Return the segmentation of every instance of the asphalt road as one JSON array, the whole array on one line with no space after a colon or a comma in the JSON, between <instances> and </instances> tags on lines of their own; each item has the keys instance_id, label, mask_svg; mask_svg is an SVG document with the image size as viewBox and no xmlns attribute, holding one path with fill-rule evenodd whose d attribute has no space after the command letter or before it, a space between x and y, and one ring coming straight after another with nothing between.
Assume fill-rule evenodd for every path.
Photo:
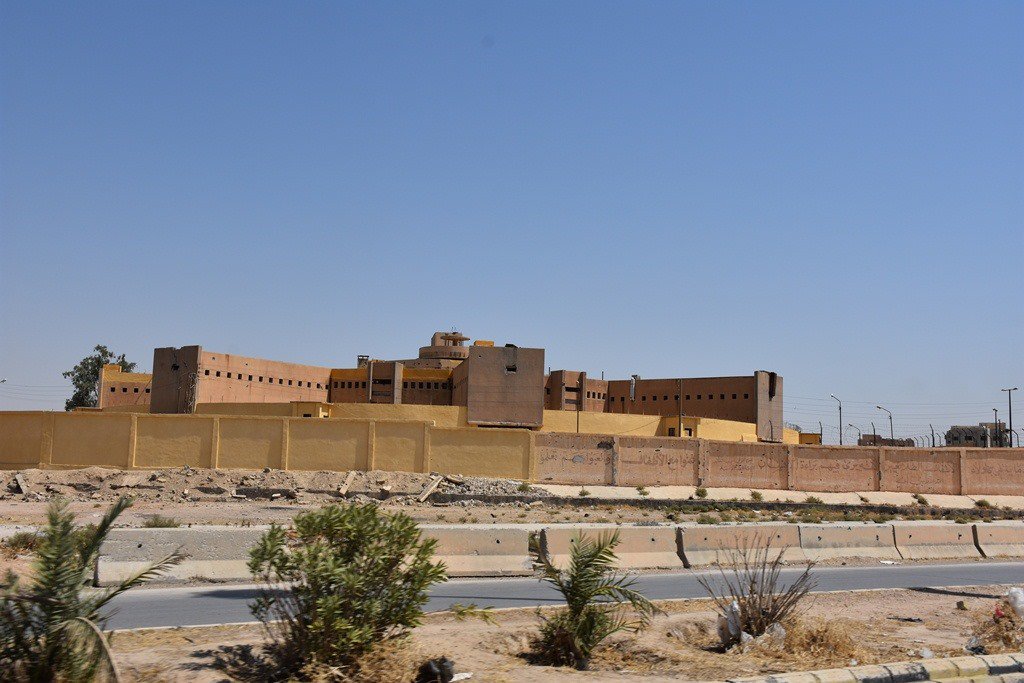
<instances>
[{"instance_id":1,"label":"asphalt road","mask_svg":"<svg viewBox=\"0 0 1024 683\"><path fill-rule=\"evenodd\" d=\"M107 628L118 629L167 626L186 626L254 621L247 607L256 592L251 584L138 589L124 594L113 602L117 611ZM943 592L956 587L1024 583L1024 562L937 564L814 568L816 591L832 591L893 588L910 588ZM458 579L436 586L431 592L427 611L442 611L457 603L475 603L481 607L528 607L559 604L560 600L555 590L533 577L494 579ZM703 574L717 575L717 572L680 571L671 573L640 575L639 587L650 599L706 597L706 593L697 580ZM790 581L800 573L800 568L783 569L783 581Z\"/></svg>"}]
</instances>

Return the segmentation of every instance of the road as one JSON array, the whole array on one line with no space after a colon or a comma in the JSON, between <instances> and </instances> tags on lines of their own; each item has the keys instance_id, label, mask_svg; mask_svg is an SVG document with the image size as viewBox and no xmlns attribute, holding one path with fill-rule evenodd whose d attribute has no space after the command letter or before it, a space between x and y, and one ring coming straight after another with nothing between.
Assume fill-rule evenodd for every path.
<instances>
[{"instance_id":1,"label":"road","mask_svg":"<svg viewBox=\"0 0 1024 683\"><path fill-rule=\"evenodd\" d=\"M138 589L124 594L113 602L118 611L107 626L112 629L170 626L186 626L254 621L246 605L257 593L251 584ZM822 567L812 570L817 582L816 591L832 591L895 588L947 589L952 587L1024 583L1024 562L1001 562L993 563L897 565L888 566ZM482 607L528 607L559 604L559 596L551 587L533 577L486 579L457 579L437 586L431 591L427 611L442 611L457 603L474 603ZM718 572L681 571L672 573L640 575L639 587L650 599L690 598L705 597L706 593L698 582L698 577ZM800 573L801 568L786 568L782 575L783 581L790 581Z\"/></svg>"}]
</instances>

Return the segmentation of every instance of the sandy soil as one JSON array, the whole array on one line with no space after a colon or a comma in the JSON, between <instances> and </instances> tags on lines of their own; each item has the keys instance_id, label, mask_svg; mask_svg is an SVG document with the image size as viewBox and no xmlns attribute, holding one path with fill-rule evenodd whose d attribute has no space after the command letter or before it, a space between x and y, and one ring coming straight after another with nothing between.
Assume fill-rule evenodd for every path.
<instances>
[{"instance_id":1,"label":"sandy soil","mask_svg":"<svg viewBox=\"0 0 1024 683\"><path fill-rule=\"evenodd\" d=\"M143 526L154 514L173 518L182 524L227 524L248 525L287 521L300 511L340 500L338 491L348 477L349 472L305 472L193 469L189 467L154 471L126 471L93 467L74 470L23 470L18 474L29 490L23 492L14 480L15 472L0 472L0 524L39 524L44 520L47 501L59 496L68 499L79 523L88 523L99 519L106 504L123 494L135 498L135 504L118 521L122 526ZM612 505L597 505L582 498L569 504L514 501L486 503L474 500L451 503L416 502L417 497L432 478L427 474L376 471L355 473L347 494L357 500L379 499L389 510L405 512L420 523L649 523L743 521L887 521L894 516L853 510L810 509L799 512L766 510L751 501L748 508L739 510L720 509L713 501L704 502L705 509L649 509L626 501ZM524 492L518 480L465 477L442 481L436 490L441 493L476 494L489 496L550 495L536 487ZM907 507L897 518L922 518L934 513L933 509Z\"/></svg>"},{"instance_id":2,"label":"sandy soil","mask_svg":"<svg viewBox=\"0 0 1024 683\"><path fill-rule=\"evenodd\" d=\"M728 677L849 666L853 658L860 664L902 661L931 656L962 655L975 621L991 613L1006 586L947 590L891 590L818 595L809 598L803 622L810 625L828 623L831 635L810 652L720 652L714 634L714 613L708 601L696 600L660 603L667 613L656 618L651 627L639 636L616 637L596 658L593 671L583 672L530 664L524 656L539 619L533 610L496 611L497 626L475 619L457 620L450 612L428 616L426 623L412 634L409 654L419 661L444 655L454 659L457 671L474 673L472 681L645 681L720 680ZM114 636L114 650L128 680L206 682L236 679L213 666L218 655L239 644L259 647L263 636L256 625L124 632ZM956 609L958 600L966 602L967 610Z\"/></svg>"}]
</instances>

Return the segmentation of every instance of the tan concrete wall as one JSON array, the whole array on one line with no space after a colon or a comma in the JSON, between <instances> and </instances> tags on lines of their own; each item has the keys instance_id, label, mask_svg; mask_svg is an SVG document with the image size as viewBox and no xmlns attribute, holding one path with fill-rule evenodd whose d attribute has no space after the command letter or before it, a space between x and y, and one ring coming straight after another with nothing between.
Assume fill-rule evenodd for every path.
<instances>
[{"instance_id":1,"label":"tan concrete wall","mask_svg":"<svg viewBox=\"0 0 1024 683\"><path fill-rule=\"evenodd\" d=\"M442 473L527 479L534 478L531 463L533 433L526 430L500 430L432 428L430 432L430 450L429 469Z\"/></svg>"},{"instance_id":2,"label":"tan concrete wall","mask_svg":"<svg viewBox=\"0 0 1024 683\"><path fill-rule=\"evenodd\" d=\"M695 439L682 439L671 437L649 437L617 436L618 449L617 484L633 486L642 485L670 485L697 486L699 474L698 458L699 442Z\"/></svg>"},{"instance_id":3,"label":"tan concrete wall","mask_svg":"<svg viewBox=\"0 0 1024 683\"><path fill-rule=\"evenodd\" d=\"M788 446L764 443L746 444L712 441L707 441L707 461L702 481L704 486L776 489L788 489L788 461L787 452Z\"/></svg>"},{"instance_id":4,"label":"tan concrete wall","mask_svg":"<svg viewBox=\"0 0 1024 683\"><path fill-rule=\"evenodd\" d=\"M260 416L227 414L177 415L119 413L93 410L67 413L45 412L0 412L0 468L97 466L154 468L185 466L257 469L267 467L301 470L378 469L503 477L564 484L670 485L823 491L889 491L980 495L1024 494L1024 449L932 449L845 447L727 442L670 437L532 432L528 430L437 426L434 420ZM383 408L398 416L438 416L438 407L377 405L347 406L379 417ZM446 406L447 423L455 422L459 411Z\"/></svg>"},{"instance_id":5,"label":"tan concrete wall","mask_svg":"<svg viewBox=\"0 0 1024 683\"><path fill-rule=\"evenodd\" d=\"M960 494L960 451L952 449L881 448L881 491L902 491L941 494Z\"/></svg>"},{"instance_id":6,"label":"tan concrete wall","mask_svg":"<svg viewBox=\"0 0 1024 683\"><path fill-rule=\"evenodd\" d=\"M46 425L52 421L54 413L34 412L0 412L0 468L15 468L34 467L40 463L43 451L43 438Z\"/></svg>"},{"instance_id":7,"label":"tan concrete wall","mask_svg":"<svg viewBox=\"0 0 1024 683\"><path fill-rule=\"evenodd\" d=\"M550 433L537 433L534 438L537 467L537 481L556 483L601 485L611 483L613 479L612 458L616 437L608 435Z\"/></svg>"},{"instance_id":8,"label":"tan concrete wall","mask_svg":"<svg viewBox=\"0 0 1024 683\"><path fill-rule=\"evenodd\" d=\"M879 449L863 447L815 447L792 448L792 488L798 490L837 492L852 491L878 491L878 465Z\"/></svg>"},{"instance_id":9,"label":"tan concrete wall","mask_svg":"<svg viewBox=\"0 0 1024 683\"><path fill-rule=\"evenodd\" d=\"M994 448L963 450L962 473L963 494L1012 495L1019 496L1024 495L1024 448Z\"/></svg>"}]
</instances>

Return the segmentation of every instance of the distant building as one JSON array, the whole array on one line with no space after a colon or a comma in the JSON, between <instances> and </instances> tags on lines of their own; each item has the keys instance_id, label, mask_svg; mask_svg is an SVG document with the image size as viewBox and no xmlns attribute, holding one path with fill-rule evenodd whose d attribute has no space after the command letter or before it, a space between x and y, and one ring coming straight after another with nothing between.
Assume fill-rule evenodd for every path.
<instances>
[{"instance_id":1,"label":"distant building","mask_svg":"<svg viewBox=\"0 0 1024 683\"><path fill-rule=\"evenodd\" d=\"M915 447L914 440L909 438L905 439L899 439L885 438L881 437L877 434L862 434L858 440L858 446L873 446L896 447Z\"/></svg>"},{"instance_id":2,"label":"distant building","mask_svg":"<svg viewBox=\"0 0 1024 683\"><path fill-rule=\"evenodd\" d=\"M980 423L976 425L954 425L947 430L945 438L947 446L955 446L981 448L994 447L1000 447L1008 445L1006 423L1000 421L996 423Z\"/></svg>"},{"instance_id":3,"label":"distant building","mask_svg":"<svg viewBox=\"0 0 1024 683\"><path fill-rule=\"evenodd\" d=\"M193 413L203 403L271 403L286 402L369 403L466 406L469 424L537 428L543 423L543 410L551 410L708 418L755 424L759 440L783 441L783 378L775 372L757 371L747 376L649 379L592 379L582 371L558 370L544 374L544 349L521 348L511 344L499 347L489 340L472 341L458 332L435 332L429 345L420 348L416 359L379 360L359 355L355 368L333 368L295 364L208 351L199 346L155 348L152 376L134 373L129 391L134 396L135 386L148 393L137 402L155 413ZM101 380L100 408L127 402L123 382L112 371Z\"/></svg>"}]
</instances>

